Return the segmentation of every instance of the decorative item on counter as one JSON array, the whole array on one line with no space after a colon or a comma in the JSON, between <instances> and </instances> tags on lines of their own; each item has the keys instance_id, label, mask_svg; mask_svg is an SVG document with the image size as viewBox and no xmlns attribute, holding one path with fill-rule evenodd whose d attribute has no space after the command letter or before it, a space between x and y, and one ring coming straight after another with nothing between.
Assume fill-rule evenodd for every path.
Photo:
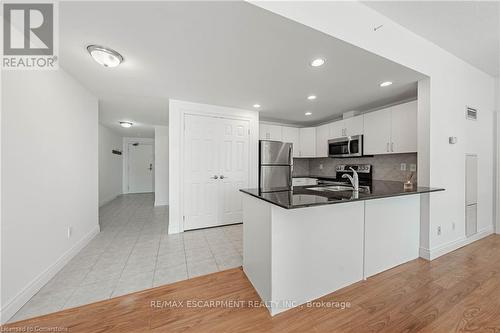
<instances>
[{"instance_id":1,"label":"decorative item on counter","mask_svg":"<svg viewBox=\"0 0 500 333\"><path fill-rule=\"evenodd\" d=\"M404 190L407 191L413 190L413 185L414 187L413 181L412 181L414 177L414 172L411 172L409 177L404 183Z\"/></svg>"}]
</instances>

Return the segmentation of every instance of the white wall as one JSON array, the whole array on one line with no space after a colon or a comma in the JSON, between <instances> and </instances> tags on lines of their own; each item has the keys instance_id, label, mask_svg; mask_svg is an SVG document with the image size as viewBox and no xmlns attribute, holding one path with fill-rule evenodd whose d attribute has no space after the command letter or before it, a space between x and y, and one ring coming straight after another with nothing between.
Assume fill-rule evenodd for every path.
<instances>
[{"instance_id":1,"label":"white wall","mask_svg":"<svg viewBox=\"0 0 500 333\"><path fill-rule=\"evenodd\" d=\"M493 222L493 167L494 133L493 129L494 93L494 79L432 43L402 27L359 2L251 2L256 5L306 25L430 76L430 107L429 122L419 130L419 135L429 135L429 158L425 161L419 154L419 169L428 164L430 168L429 180L431 186L444 187L446 191L429 196L429 248L425 249L430 259L468 243L465 237L465 153L474 151L479 157L479 172L482 176L479 185L479 236L484 236L492 232ZM466 105L474 106L480 109L479 121L475 122L466 121L464 114ZM448 145L448 136L458 136L458 145ZM442 227L442 235L437 235L438 225ZM384 26L374 32L374 26Z\"/></svg>"},{"instance_id":2,"label":"white wall","mask_svg":"<svg viewBox=\"0 0 500 333\"><path fill-rule=\"evenodd\" d=\"M2 188L1 242L2 248L1 321L5 322L12 315L32 296L83 246L99 231L98 220L98 103L96 98L62 70L52 71L6 71L2 73L2 122L1 126ZM72 235L68 237L68 226L72 226Z\"/></svg>"},{"instance_id":3,"label":"white wall","mask_svg":"<svg viewBox=\"0 0 500 333\"><path fill-rule=\"evenodd\" d=\"M112 150L122 150L123 146L122 137L110 129L100 124L99 125L99 206L102 206L115 198L122 193L123 185L122 183L123 179L122 173L123 169L122 164L122 155L117 155L112 153Z\"/></svg>"},{"instance_id":4,"label":"white wall","mask_svg":"<svg viewBox=\"0 0 500 333\"><path fill-rule=\"evenodd\" d=\"M500 235L500 77L497 77L496 80L496 138L496 175L497 173L496 182L497 186L496 193L496 206L494 211L496 219L496 233Z\"/></svg>"},{"instance_id":5,"label":"white wall","mask_svg":"<svg viewBox=\"0 0 500 333\"><path fill-rule=\"evenodd\" d=\"M122 179L123 188L122 193L129 193L128 184L128 148L129 144L137 142L140 143L149 144L153 145L153 152L154 150L154 139L152 138L125 137L124 137L122 140L122 148L123 146L122 155L122 169L123 181ZM155 183L154 179L155 177L153 172L153 192L154 190Z\"/></svg>"},{"instance_id":6,"label":"white wall","mask_svg":"<svg viewBox=\"0 0 500 333\"><path fill-rule=\"evenodd\" d=\"M168 205L169 199L169 166L168 127L166 126L155 126L155 206Z\"/></svg>"},{"instance_id":7,"label":"white wall","mask_svg":"<svg viewBox=\"0 0 500 333\"><path fill-rule=\"evenodd\" d=\"M227 107L195 103L169 99L169 104L169 227L168 234L183 232L183 190L182 186L183 172L183 150L184 144L183 140L184 118L184 114L197 114L248 120L249 121L250 137L249 143L250 151L250 155L249 162L251 167L249 171L249 187L256 187L258 183L258 149L259 127L259 112Z\"/></svg>"}]
</instances>

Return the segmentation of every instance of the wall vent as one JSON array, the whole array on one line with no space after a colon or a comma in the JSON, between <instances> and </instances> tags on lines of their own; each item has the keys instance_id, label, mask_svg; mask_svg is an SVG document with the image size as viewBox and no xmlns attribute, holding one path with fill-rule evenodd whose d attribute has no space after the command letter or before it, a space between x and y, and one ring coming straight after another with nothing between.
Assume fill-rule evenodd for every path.
<instances>
[{"instance_id":1,"label":"wall vent","mask_svg":"<svg viewBox=\"0 0 500 333\"><path fill-rule=\"evenodd\" d=\"M477 109L467 106L466 111L466 118L469 120L477 120L477 113L478 113Z\"/></svg>"}]
</instances>

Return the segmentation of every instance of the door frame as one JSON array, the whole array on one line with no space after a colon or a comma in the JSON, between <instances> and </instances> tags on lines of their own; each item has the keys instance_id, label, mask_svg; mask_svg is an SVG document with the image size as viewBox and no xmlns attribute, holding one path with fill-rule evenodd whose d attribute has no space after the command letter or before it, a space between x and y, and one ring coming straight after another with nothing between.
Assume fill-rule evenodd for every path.
<instances>
[{"instance_id":1,"label":"door frame","mask_svg":"<svg viewBox=\"0 0 500 333\"><path fill-rule=\"evenodd\" d=\"M137 142L141 144L145 144L152 145L153 151L153 168L154 166L155 155L154 146L154 139L150 138L123 137L122 158L122 194L129 194L129 179L128 175L129 163L129 158L128 149L129 145ZM155 176L153 171L153 193L154 191L154 180Z\"/></svg>"},{"instance_id":2,"label":"door frame","mask_svg":"<svg viewBox=\"0 0 500 333\"><path fill-rule=\"evenodd\" d=\"M169 126L171 130L169 132L169 177L170 181L169 186L170 199L169 208L169 234L184 232L184 157L185 140L184 131L184 120L186 114L198 116L208 116L220 118L249 121L249 178L248 187L257 187L258 181L258 151L259 129L259 113L254 111L225 107L187 102L174 100L169 100Z\"/></svg>"}]
</instances>

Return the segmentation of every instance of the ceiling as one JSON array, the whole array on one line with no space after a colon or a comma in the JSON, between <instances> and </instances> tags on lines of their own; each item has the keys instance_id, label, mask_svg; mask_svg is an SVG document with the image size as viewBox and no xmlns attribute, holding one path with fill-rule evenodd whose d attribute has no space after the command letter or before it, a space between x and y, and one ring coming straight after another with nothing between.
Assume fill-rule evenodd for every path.
<instances>
[{"instance_id":1,"label":"ceiling","mask_svg":"<svg viewBox=\"0 0 500 333\"><path fill-rule=\"evenodd\" d=\"M499 76L500 72L500 1L367 1L363 3L394 21L437 45L483 71L493 76Z\"/></svg>"},{"instance_id":2,"label":"ceiling","mask_svg":"<svg viewBox=\"0 0 500 333\"><path fill-rule=\"evenodd\" d=\"M248 109L255 103L261 104L261 118L299 125L311 125L335 118L350 110L366 110L416 97L416 82L424 75L307 27L274 14L245 2L60 2L60 65L100 98L100 122L119 131L122 135L152 137L152 125L166 125L168 121L168 98ZM112 47L124 56L125 60L118 68L105 68L94 62L84 48L90 43ZM310 67L309 62L318 55L326 59L326 64L318 68ZM140 124L127 130L119 128L119 120L127 120ZM389 80L395 82L392 86L381 88L378 83ZM317 100L309 101L306 97L311 94L317 95ZM304 116L305 111L313 112L311 116Z\"/></svg>"}]
</instances>

